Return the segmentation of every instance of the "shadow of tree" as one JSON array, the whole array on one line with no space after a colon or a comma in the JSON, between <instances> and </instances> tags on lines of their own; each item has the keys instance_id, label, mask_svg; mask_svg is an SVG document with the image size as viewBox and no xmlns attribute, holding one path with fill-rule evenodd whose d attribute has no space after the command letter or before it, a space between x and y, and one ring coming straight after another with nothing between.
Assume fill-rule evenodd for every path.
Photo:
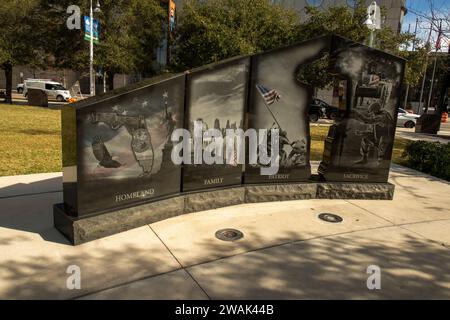
<instances>
[{"instance_id":1,"label":"shadow of tree","mask_svg":"<svg viewBox=\"0 0 450 320\"><path fill-rule=\"evenodd\" d=\"M54 254L35 254L27 256L22 256L17 259L8 259L0 261L0 277L2 284L0 288L0 298L5 299L70 299L90 293L148 277L176 270L178 266L175 262L167 263L167 257L157 252L152 253L147 250L142 249L142 246L126 245L116 249L96 248L67 250L62 256L55 250ZM66 283L67 279L71 275L66 272L69 265L78 265L81 270L81 290L68 290Z\"/></svg>"},{"instance_id":2,"label":"shadow of tree","mask_svg":"<svg viewBox=\"0 0 450 320\"><path fill-rule=\"evenodd\" d=\"M205 262L185 267L212 299L410 299L433 299L450 298L450 254L446 247L416 236L412 233L397 227L389 227L299 241L298 233L285 233L272 239L273 246L257 248L268 239L251 228L246 230L244 240L225 245L213 237L215 230L211 230L209 239L200 243L200 252L218 251L223 258ZM140 280L158 274L178 269L176 264L168 263L161 252L143 248L131 239L131 243L113 248L104 248L94 242L77 247L65 247L62 257L57 251L47 254L37 252L29 256L22 256L18 259L0 260L1 281L11 285L1 291L2 298L27 299L67 299ZM72 264L79 265L82 271L82 290L71 291L66 288L66 267ZM381 290L368 290L366 286L367 276L366 270L369 265L378 265L381 269ZM18 239L2 239L4 246ZM234 256L236 247L241 253ZM119 292L117 298L125 298ZM149 286L146 290L157 290ZM177 257L184 252L176 252Z\"/></svg>"},{"instance_id":3,"label":"shadow of tree","mask_svg":"<svg viewBox=\"0 0 450 320\"><path fill-rule=\"evenodd\" d=\"M212 261L207 256L202 264L185 266L212 299L334 299L384 298L391 299L433 299L450 298L450 255L447 247L418 237L413 233L398 227L389 227L300 241L298 232L278 234L272 230L273 237L270 242L274 245L261 249L261 244L267 242L267 235L263 235L255 228L250 227L245 233L244 240L225 245L214 238L215 229L211 230L209 239L200 243L200 253L216 251L223 258ZM0 235L0 251L28 248L29 254L17 254L14 259L0 257L0 297L7 299L66 299L121 285L178 269L177 262L164 250L154 250L142 244L142 239L133 239L133 229L126 234L127 242L116 247L103 245L114 238L104 239L73 248L53 227L51 205L61 200L61 193L27 195L27 201L20 201L19 197L1 199L0 227L39 234L47 243L34 247L36 239L26 234ZM67 268L71 264L80 265L82 272L82 290L68 290L66 286ZM367 289L366 282L368 275L365 271L370 264L381 267L382 289L373 291ZM407 177L393 176L392 181L411 196L433 199L420 193L420 188L413 189L401 180ZM393 172L410 175L412 170L396 166ZM444 181L423 174L425 181ZM433 206L434 210L444 211L445 207ZM306 218L299 209L299 220ZM189 244L199 240L185 239ZM184 252L176 252L177 257ZM236 255L236 249L241 253Z\"/></svg>"},{"instance_id":4,"label":"shadow of tree","mask_svg":"<svg viewBox=\"0 0 450 320\"><path fill-rule=\"evenodd\" d=\"M391 227L382 230L364 231L304 241L294 242L237 255L227 259L221 259L187 268L212 299L387 299L450 299L450 255L448 249L433 242L419 238L399 228ZM368 265L378 265L381 269L381 290L369 290L366 284L367 278L371 275L366 272ZM384 230L395 230L400 234L401 239L392 241ZM202 243L206 250L211 250L211 242ZM381 234L377 237L373 237L377 233ZM257 237L251 241L258 241ZM382 237L385 232L387 237Z\"/></svg>"}]
</instances>

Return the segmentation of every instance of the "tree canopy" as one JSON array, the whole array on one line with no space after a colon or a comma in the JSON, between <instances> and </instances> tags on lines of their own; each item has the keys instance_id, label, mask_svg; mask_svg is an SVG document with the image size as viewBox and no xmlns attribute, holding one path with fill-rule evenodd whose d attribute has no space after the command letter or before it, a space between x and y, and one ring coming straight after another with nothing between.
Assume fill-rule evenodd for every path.
<instances>
[{"instance_id":1,"label":"tree canopy","mask_svg":"<svg viewBox=\"0 0 450 320\"><path fill-rule=\"evenodd\" d=\"M37 17L36 13L39 9L39 0L11 0L9 1L0 1L0 69L4 70L6 78L6 101L11 103L12 70L13 66L19 64L27 64L31 66L45 66L46 56L42 49L39 25L40 21Z\"/></svg>"},{"instance_id":2,"label":"tree canopy","mask_svg":"<svg viewBox=\"0 0 450 320\"><path fill-rule=\"evenodd\" d=\"M364 44L370 32L364 24L366 17L365 1L358 0L354 10L347 6L329 7L320 10L313 7L307 7L305 21L301 21L297 11L274 4L267 0L186 0L178 17L178 27L171 40L172 55L169 67L177 72L235 56L257 53L323 35L334 33ZM74 3L70 0L9 0L0 2L0 68L4 69L7 76L7 93L11 91L12 66L22 64L39 67L54 67L86 70L89 63L89 43L83 39L83 30L68 30L66 24L68 6ZM163 33L164 20L168 17L159 0L101 0L101 12L94 17L100 21L100 41L95 46L94 65L103 69L108 75L110 88L115 73L138 73L151 74L155 55L155 48L160 45ZM412 40L412 35L398 33L386 27L376 32L375 47L408 59L405 78L407 84L414 85L418 83L423 72L426 54L429 48L418 43L414 52L400 49ZM324 70L326 57L307 67L308 81L316 87L327 85L327 75ZM79 0L82 15L89 15L89 0Z\"/></svg>"},{"instance_id":3,"label":"tree canopy","mask_svg":"<svg viewBox=\"0 0 450 320\"><path fill-rule=\"evenodd\" d=\"M329 7L324 10L320 10L314 7L306 7L306 13L309 19L298 28L299 40L304 40L322 35L333 33L344 37L359 43L366 43L370 35L370 30L363 24L367 17L367 10L365 1L357 0L354 10L346 6ZM413 41L417 41L412 34L404 33L398 33L385 25L381 30L376 30L374 46L376 48L407 59L404 82L409 85L416 85L419 81L424 68L427 49L425 45L421 45L418 41L415 52L403 50L401 49ZM318 77L309 80L314 84L324 83L322 74L318 72ZM382 7L381 13L382 19L386 17L387 11Z\"/></svg>"},{"instance_id":4,"label":"tree canopy","mask_svg":"<svg viewBox=\"0 0 450 320\"><path fill-rule=\"evenodd\" d=\"M150 73L155 56L154 49L158 47L162 38L163 30L163 26L162 22L166 14L159 1L155 0L102 0L101 12L97 15L100 21L101 29L100 40L98 45L96 45L95 64L103 67L109 77L109 86L112 90L112 85L111 81L115 73L130 73L135 72L146 73Z\"/></svg>"},{"instance_id":5,"label":"tree canopy","mask_svg":"<svg viewBox=\"0 0 450 320\"><path fill-rule=\"evenodd\" d=\"M266 0L211 0L207 1L195 0L188 0L183 4L183 8L178 18L178 26L173 44L174 48L172 59L173 67L178 70L183 70L235 56L260 52L295 42L300 19L296 11L272 4Z\"/></svg>"},{"instance_id":6,"label":"tree canopy","mask_svg":"<svg viewBox=\"0 0 450 320\"><path fill-rule=\"evenodd\" d=\"M87 70L89 63L89 42L83 39L84 31L76 29L72 30L67 29L66 21L69 15L66 11L68 7L74 3L70 0L9 0L0 2L0 68L5 70L7 81L7 94L10 102L12 71L12 66L19 64L44 68L50 67L63 68L68 68L79 71ZM163 32L163 21L167 15L159 0L101 0L101 12L94 16L100 21L100 42L95 45L94 64L96 68L102 68L109 76L109 86L112 90L114 73L150 73L155 56L154 51L160 44ZM76 3L80 7L82 15L89 15L89 0L84 0Z\"/></svg>"},{"instance_id":7,"label":"tree canopy","mask_svg":"<svg viewBox=\"0 0 450 320\"><path fill-rule=\"evenodd\" d=\"M371 31L363 24L367 17L367 9L365 1L357 0L354 9L344 6L337 6L321 9L310 6L306 8L306 21L300 21L299 14L294 10L277 6L266 0L251 0L247 1L233 0L188 0L184 6L178 21L179 25L174 42L174 55L172 59L172 66L179 71L235 56L255 53L317 37L333 33L360 43L366 43ZM374 47L407 59L405 78L405 84L416 85L420 79L426 56L426 47L418 45L417 51L411 52L400 49L413 40L413 35L396 32L388 27L376 31ZM317 88L324 87L330 84L331 78L325 71L326 59L322 59L307 67L309 78L304 80ZM386 10L382 8L382 16L386 17Z\"/></svg>"}]
</instances>

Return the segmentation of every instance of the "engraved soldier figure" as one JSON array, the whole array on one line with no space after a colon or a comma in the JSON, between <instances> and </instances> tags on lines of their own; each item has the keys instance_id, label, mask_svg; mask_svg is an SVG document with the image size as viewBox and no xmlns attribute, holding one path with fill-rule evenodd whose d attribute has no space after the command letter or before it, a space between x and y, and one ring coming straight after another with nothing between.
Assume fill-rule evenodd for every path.
<instances>
[{"instance_id":1,"label":"engraved soldier figure","mask_svg":"<svg viewBox=\"0 0 450 320\"><path fill-rule=\"evenodd\" d=\"M301 140L297 140L291 143L292 150L291 151L288 157L288 158L292 163L292 165L306 165L306 141L307 140L303 139Z\"/></svg>"},{"instance_id":2,"label":"engraved soldier figure","mask_svg":"<svg viewBox=\"0 0 450 320\"><path fill-rule=\"evenodd\" d=\"M287 154L285 150L284 151L284 147L291 144L287 136L287 132L284 130L280 130L279 135L279 145L280 163L282 164L286 162Z\"/></svg>"},{"instance_id":3,"label":"engraved soldier figure","mask_svg":"<svg viewBox=\"0 0 450 320\"><path fill-rule=\"evenodd\" d=\"M356 119L361 121L368 125L369 129L362 131L358 130L354 133L362 137L360 148L361 159L355 162L355 164L366 164L368 160L368 156L371 149L374 148L377 150L378 158L378 163L380 163L384 156L387 146L385 142L386 138L389 134L389 127L393 120L392 116L383 108L379 102L374 102L369 107L367 115L359 111L355 111Z\"/></svg>"}]
</instances>

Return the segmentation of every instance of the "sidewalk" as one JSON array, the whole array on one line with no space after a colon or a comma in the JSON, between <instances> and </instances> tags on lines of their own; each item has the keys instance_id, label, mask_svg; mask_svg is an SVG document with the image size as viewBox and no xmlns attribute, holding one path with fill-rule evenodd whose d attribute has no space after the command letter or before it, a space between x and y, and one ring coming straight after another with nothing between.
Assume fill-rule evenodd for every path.
<instances>
[{"instance_id":1,"label":"sidewalk","mask_svg":"<svg viewBox=\"0 0 450 320\"><path fill-rule=\"evenodd\" d=\"M431 134L417 133L416 133L414 128L411 129L407 128L397 128L396 133L396 137L398 137L414 141L419 141L417 140L432 142L438 142L443 143L445 144L450 142L450 132L444 131L440 131L438 135Z\"/></svg>"},{"instance_id":2,"label":"sidewalk","mask_svg":"<svg viewBox=\"0 0 450 320\"><path fill-rule=\"evenodd\" d=\"M396 187L394 201L344 200L308 200L240 205L190 214L173 218L74 247L70 245L53 227L51 204L62 201L61 176L57 173L0 178L0 298L115 299L133 298L140 299L314 299L318 298L371 299L424 299L450 298L450 214L448 197L444 196L450 194L450 183L393 164L390 180ZM229 227L240 229L245 237L237 242L221 242L214 237L216 230ZM366 286L367 275L366 270L370 264L381 267L381 290L368 290ZM81 269L81 290L66 289L67 269L68 265L78 265ZM319 220L317 215L324 212L334 213L343 217L343 223L332 224Z\"/></svg>"}]
</instances>

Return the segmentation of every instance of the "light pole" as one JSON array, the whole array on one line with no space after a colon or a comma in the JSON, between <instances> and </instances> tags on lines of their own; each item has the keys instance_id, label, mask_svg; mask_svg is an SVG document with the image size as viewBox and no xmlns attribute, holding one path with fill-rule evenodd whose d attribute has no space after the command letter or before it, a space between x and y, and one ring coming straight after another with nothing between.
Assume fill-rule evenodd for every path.
<instances>
[{"instance_id":1,"label":"light pole","mask_svg":"<svg viewBox=\"0 0 450 320\"><path fill-rule=\"evenodd\" d=\"M438 38L436 42L435 51L436 55L435 58L433 70L430 87L428 100L427 103L427 111L429 107L431 102L432 95L434 83L435 78L436 68L438 56L438 51L439 51L441 47L442 25L442 20L440 20L438 34ZM435 114L436 112L436 106L435 108Z\"/></svg>"},{"instance_id":2,"label":"light pole","mask_svg":"<svg viewBox=\"0 0 450 320\"><path fill-rule=\"evenodd\" d=\"M369 44L370 47L373 47L374 39L374 31L378 29L381 29L381 18L380 9L376 2L375 1L371 3L371 4L367 9L367 18L365 22L364 23L370 31L370 35Z\"/></svg>"},{"instance_id":3,"label":"light pole","mask_svg":"<svg viewBox=\"0 0 450 320\"><path fill-rule=\"evenodd\" d=\"M92 0L90 0L90 94L91 96L95 95L95 76L93 63L94 55L94 31L93 33L94 25L94 11L97 13L101 11L99 2L97 0L97 4L95 10L93 10Z\"/></svg>"}]
</instances>

